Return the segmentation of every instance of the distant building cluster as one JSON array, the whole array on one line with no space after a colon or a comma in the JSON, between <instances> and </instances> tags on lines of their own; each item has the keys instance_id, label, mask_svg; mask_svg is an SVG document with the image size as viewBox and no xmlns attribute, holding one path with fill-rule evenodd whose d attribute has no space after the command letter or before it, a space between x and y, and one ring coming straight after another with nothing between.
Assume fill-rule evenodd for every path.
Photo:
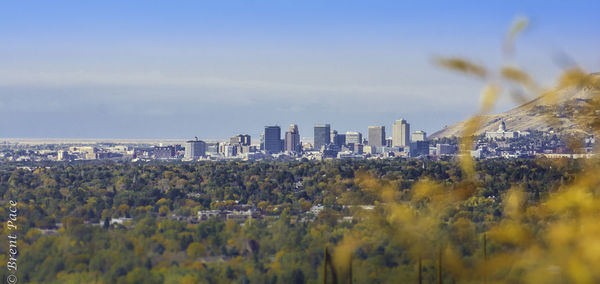
<instances>
[{"instance_id":1,"label":"distant building cluster","mask_svg":"<svg viewBox=\"0 0 600 284\"><path fill-rule=\"evenodd\" d=\"M427 141L425 132L421 131L416 132L415 141L411 142L410 126L406 120L402 119L395 122L392 131L394 137L386 137L386 131L385 126L369 126L367 140L359 131L348 131L343 134L332 128L330 124L315 124L313 128L313 143L302 143L298 125L292 123L282 136L282 130L280 126L274 125L265 126L258 144L251 144L251 137L247 135L239 135L231 137L229 141L219 142L206 142L196 139L185 142L185 154L182 160L204 160L227 159L231 158L248 160L267 159L295 159L302 158L313 159L336 158L353 158L388 157L402 156L407 157L418 155L429 155L429 145Z\"/></svg>"},{"instance_id":2,"label":"distant building cluster","mask_svg":"<svg viewBox=\"0 0 600 284\"><path fill-rule=\"evenodd\" d=\"M486 138L491 139L497 140L498 139L511 139L530 135L530 133L525 131L524 132L520 131L509 131L506 129L506 125L504 121L501 121L497 131L486 132L485 135Z\"/></svg>"},{"instance_id":3,"label":"distant building cluster","mask_svg":"<svg viewBox=\"0 0 600 284\"><path fill-rule=\"evenodd\" d=\"M558 158L582 158L591 157L596 150L598 143L593 135L583 139L581 147L576 148L568 147L565 142L557 135L552 132L533 131L510 131L506 126L505 121L500 121L497 131L488 131L477 140L470 154L474 158L480 159L487 158L522 158L535 157Z\"/></svg>"},{"instance_id":4,"label":"distant building cluster","mask_svg":"<svg viewBox=\"0 0 600 284\"><path fill-rule=\"evenodd\" d=\"M435 158L459 155L458 139L428 139L426 132L418 130L411 133L409 122L403 118L392 122L391 137L387 137L386 127L382 125L368 126L366 137L359 131L347 131L343 133L332 128L331 124L323 123L315 124L312 131L313 141L301 141L300 131L297 124L291 124L283 134L280 126L276 125L265 126L260 138L254 142L249 134L238 134L224 141L204 141L196 137L181 144L159 145L135 143L125 145L112 143L98 143L83 145L52 144L43 146L10 145L6 142L0 143L0 161L39 161L46 160L65 161L111 159L121 159L137 161L160 160L188 161L233 159L250 160L282 160L305 159L312 160L335 159L376 159L398 157L418 157ZM477 139L470 153L473 158L512 158L542 156L550 158L570 157L575 158L591 156L597 147L596 137L590 135L582 142L583 147L576 149L569 149L559 136L551 132L529 131L510 131L504 121L500 121L497 130L486 132Z\"/></svg>"},{"instance_id":5,"label":"distant building cluster","mask_svg":"<svg viewBox=\"0 0 600 284\"><path fill-rule=\"evenodd\" d=\"M386 137L385 126L368 126L367 140L360 131L348 131L341 133L332 128L329 123L315 124L313 128L313 142L302 144L297 124L292 124L282 140L281 130L280 126L265 126L258 149L265 155L278 158L303 158L312 159L335 158L353 158L388 157L403 156L408 157L414 154L428 155L430 150L425 138L425 132L420 131L420 144L414 144L415 150L411 152L410 126L406 120L402 119L393 124L393 137Z\"/></svg>"}]
</instances>

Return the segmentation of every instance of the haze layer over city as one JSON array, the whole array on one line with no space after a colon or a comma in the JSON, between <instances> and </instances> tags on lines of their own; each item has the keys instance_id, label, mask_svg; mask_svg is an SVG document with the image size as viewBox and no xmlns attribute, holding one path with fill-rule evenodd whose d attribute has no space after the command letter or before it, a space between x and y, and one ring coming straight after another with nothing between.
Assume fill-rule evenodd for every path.
<instances>
[{"instance_id":1,"label":"haze layer over city","mask_svg":"<svg viewBox=\"0 0 600 284\"><path fill-rule=\"evenodd\" d=\"M432 62L437 56L468 57L481 64L500 64L503 60L503 43L510 24L520 17L529 17L531 24L520 36L514 59L541 82L552 83L563 68L576 64L593 71L600 61L597 51L600 41L596 28L600 21L595 13L600 7L594 1L534 1L530 2L508 1L457 3L442 1L427 3L401 3L394 1L241 1L202 3L183 1L176 4L157 2L51 2L42 1L28 4L19 2L4 3L0 12L0 62L0 138L49 138L188 139L194 137L225 140L235 133L247 133L257 138L265 125L298 125L304 139L312 139L312 126L317 123L329 123L340 132L365 131L369 125L385 125L389 130L396 119L405 118L417 129L432 133L449 124L465 119L478 110L480 82L442 70ZM495 111L505 111L516 104L509 96L501 96Z\"/></svg>"}]
</instances>

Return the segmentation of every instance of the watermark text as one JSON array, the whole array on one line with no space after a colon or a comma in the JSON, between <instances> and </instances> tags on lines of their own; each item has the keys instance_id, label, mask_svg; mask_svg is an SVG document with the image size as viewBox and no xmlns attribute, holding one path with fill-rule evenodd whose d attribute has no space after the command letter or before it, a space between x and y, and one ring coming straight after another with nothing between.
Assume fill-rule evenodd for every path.
<instances>
[{"instance_id":1,"label":"watermark text","mask_svg":"<svg viewBox=\"0 0 600 284\"><path fill-rule=\"evenodd\" d=\"M12 284L17 283L17 275L16 277L18 267L17 262L18 255L17 238L18 236L16 232L18 228L17 221L17 202L9 199L8 218L6 223L6 227L8 231L8 258L7 265L8 275L6 280L8 284Z\"/></svg>"}]
</instances>

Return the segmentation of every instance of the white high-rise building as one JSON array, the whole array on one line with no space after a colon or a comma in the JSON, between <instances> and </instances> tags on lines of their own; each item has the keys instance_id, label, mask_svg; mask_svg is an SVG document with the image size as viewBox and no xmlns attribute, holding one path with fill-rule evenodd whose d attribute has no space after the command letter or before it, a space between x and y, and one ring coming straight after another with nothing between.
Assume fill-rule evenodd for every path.
<instances>
[{"instance_id":1,"label":"white high-rise building","mask_svg":"<svg viewBox=\"0 0 600 284\"><path fill-rule=\"evenodd\" d=\"M419 130L412 133L412 142L422 141L426 141L427 139L426 132Z\"/></svg>"},{"instance_id":2,"label":"white high-rise building","mask_svg":"<svg viewBox=\"0 0 600 284\"><path fill-rule=\"evenodd\" d=\"M392 128L392 141L393 147L403 147L410 146L410 124L408 124L406 120L402 119L395 121Z\"/></svg>"},{"instance_id":3,"label":"white high-rise building","mask_svg":"<svg viewBox=\"0 0 600 284\"><path fill-rule=\"evenodd\" d=\"M196 137L195 140L191 140L186 142L185 145L185 150L184 159L190 160L192 159L196 159L200 157L205 156L206 147L206 143L204 141L198 140Z\"/></svg>"},{"instance_id":4,"label":"white high-rise building","mask_svg":"<svg viewBox=\"0 0 600 284\"><path fill-rule=\"evenodd\" d=\"M348 131L347 133L346 131L346 144L362 144L362 134L359 132L352 131Z\"/></svg>"}]
</instances>

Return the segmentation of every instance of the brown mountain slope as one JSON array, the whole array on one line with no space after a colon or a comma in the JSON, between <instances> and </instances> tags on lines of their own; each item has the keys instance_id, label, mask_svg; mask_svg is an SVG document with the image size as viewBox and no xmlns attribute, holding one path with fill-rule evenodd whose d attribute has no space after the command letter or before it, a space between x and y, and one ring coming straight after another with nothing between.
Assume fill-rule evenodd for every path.
<instances>
[{"instance_id":1,"label":"brown mountain slope","mask_svg":"<svg viewBox=\"0 0 600 284\"><path fill-rule=\"evenodd\" d=\"M481 116L481 126L475 134L481 134L487 131L496 131L501 121L505 122L507 130L514 131L534 130L547 131L553 130L555 132L564 134L573 133L589 133L588 129L576 123L576 118L581 119L583 113L588 115L591 108L593 116L599 113L597 102L599 94L592 91L588 88L575 88L571 87L558 90L554 101L547 97L540 97L522 105L503 113ZM462 121L457 123L447 126L431 135L431 138L451 137L454 136L461 137L466 121ZM595 73L592 75L600 77L600 73Z\"/></svg>"}]
</instances>

